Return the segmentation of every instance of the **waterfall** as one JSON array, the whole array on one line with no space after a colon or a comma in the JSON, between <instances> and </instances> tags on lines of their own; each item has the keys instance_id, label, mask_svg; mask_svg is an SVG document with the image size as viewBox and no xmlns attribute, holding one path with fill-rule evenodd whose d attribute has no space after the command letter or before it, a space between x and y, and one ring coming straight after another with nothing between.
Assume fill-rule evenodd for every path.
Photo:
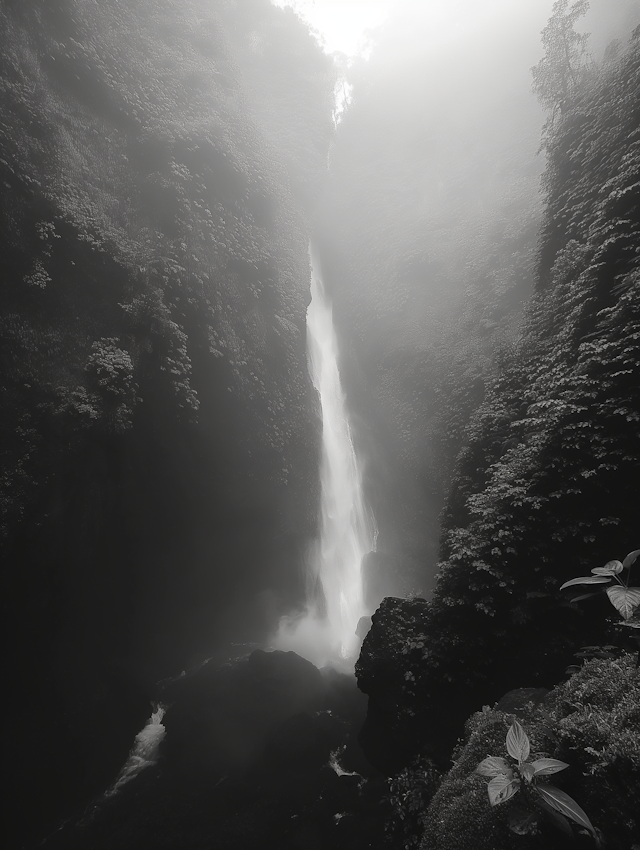
<instances>
[{"instance_id":1,"label":"waterfall","mask_svg":"<svg viewBox=\"0 0 640 850\"><path fill-rule=\"evenodd\" d=\"M347 667L352 666L360 641L355 632L360 618L368 614L364 604L361 566L363 557L375 547L375 525L366 508L362 486L362 472L354 448L351 428L338 366L338 348L331 307L321 277L318 261L311 248L311 300L307 313L307 330L309 370L320 400L322 415L321 500L320 537L312 551L307 566L307 609L303 617L289 618L281 626L277 642L280 648L292 649L320 665L331 661Z\"/></svg>"}]
</instances>

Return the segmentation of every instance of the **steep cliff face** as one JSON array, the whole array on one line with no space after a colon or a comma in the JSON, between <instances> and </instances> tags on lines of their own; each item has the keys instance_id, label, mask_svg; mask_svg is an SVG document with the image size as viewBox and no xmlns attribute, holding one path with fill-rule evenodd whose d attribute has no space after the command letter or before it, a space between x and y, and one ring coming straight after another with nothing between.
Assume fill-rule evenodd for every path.
<instances>
[{"instance_id":1,"label":"steep cliff face","mask_svg":"<svg viewBox=\"0 0 640 850\"><path fill-rule=\"evenodd\" d=\"M637 496L640 406L636 383L640 367L638 137L640 74L640 30L636 29L626 49L589 73L548 129L544 219L536 290L527 307L521 338L501 359L500 368L465 432L467 442L459 455L445 514L440 569L433 598L415 618L413 602L402 603L389 621L389 601L382 607L364 644L357 675L374 703L396 701L387 728L401 723L428 749L428 717L457 717L517 686L553 686L581 645L625 641L631 630L612 627L617 616L604 593L574 605L558 591L562 583L637 548ZM390 641L384 631L399 621L402 640L389 643L395 650L392 688L382 646ZM630 585L639 582L633 565Z\"/></svg>"},{"instance_id":2,"label":"steep cliff face","mask_svg":"<svg viewBox=\"0 0 640 850\"><path fill-rule=\"evenodd\" d=\"M46 795L44 817L59 811L66 781L85 797L109 779L148 712L143 688L157 677L174 672L230 637L258 636L286 599L296 598L298 561L315 526L318 428L315 397L306 369L305 320L309 277L307 212L321 184L331 132L332 67L296 17L266 2L58 2L5 3L0 13L0 178L2 378L2 463L3 553L9 584L12 671L24 713L16 732L16 760L27 765L34 796L52 785L65 753L64 781ZM27 740L45 701L58 740L38 740L40 779Z\"/></svg>"}]
</instances>

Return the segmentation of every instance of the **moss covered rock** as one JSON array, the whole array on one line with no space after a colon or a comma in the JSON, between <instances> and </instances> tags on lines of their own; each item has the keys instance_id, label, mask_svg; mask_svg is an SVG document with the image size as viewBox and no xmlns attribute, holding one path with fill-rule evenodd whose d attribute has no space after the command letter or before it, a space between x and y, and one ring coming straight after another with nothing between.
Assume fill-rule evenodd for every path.
<instances>
[{"instance_id":1,"label":"moss covered rock","mask_svg":"<svg viewBox=\"0 0 640 850\"><path fill-rule=\"evenodd\" d=\"M638 834L637 802L640 797L640 677L633 655L625 655L618 659L592 660L566 682L556 687L540 705L529 704L518 713L531 743L531 758L552 757L568 762L569 768L554 776L551 783L568 793L586 811L603 845L612 850L629 850ZM422 850L460 850L466 848L497 850L534 847L565 847L570 838L544 821L528 832L518 834L511 827L529 807L522 794L517 794L505 803L492 807L487 796L487 780L474 772L479 762L489 755L506 757L505 736L514 716L486 707L469 718L466 727L466 737L454 755L454 763L431 802L423 821ZM575 839L585 846L595 846L595 842L586 832L574 827Z\"/></svg>"}]
</instances>

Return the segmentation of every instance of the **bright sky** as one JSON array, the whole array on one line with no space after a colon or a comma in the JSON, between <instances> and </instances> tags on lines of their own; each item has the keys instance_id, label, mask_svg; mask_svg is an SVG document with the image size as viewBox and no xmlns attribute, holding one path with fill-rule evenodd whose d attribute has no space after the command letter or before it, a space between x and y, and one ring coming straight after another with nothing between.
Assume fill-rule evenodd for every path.
<instances>
[{"instance_id":1,"label":"bright sky","mask_svg":"<svg viewBox=\"0 0 640 850\"><path fill-rule=\"evenodd\" d=\"M366 45L365 31L378 26L383 23L390 9L394 5L393 0L271 0L277 6L291 6L321 34L326 52L330 53L340 51L351 57L361 53Z\"/></svg>"}]
</instances>

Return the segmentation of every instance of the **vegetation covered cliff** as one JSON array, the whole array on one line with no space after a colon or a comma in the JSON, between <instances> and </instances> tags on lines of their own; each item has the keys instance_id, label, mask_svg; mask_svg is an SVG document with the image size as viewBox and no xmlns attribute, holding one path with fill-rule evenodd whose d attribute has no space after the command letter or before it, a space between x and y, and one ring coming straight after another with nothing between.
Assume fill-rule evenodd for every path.
<instances>
[{"instance_id":1,"label":"vegetation covered cliff","mask_svg":"<svg viewBox=\"0 0 640 850\"><path fill-rule=\"evenodd\" d=\"M305 322L309 274L309 212L323 177L332 126L333 68L298 18L264 0L218 2L4 2L0 11L0 228L2 372L2 541L11 679L20 710L15 721L13 763L45 820L73 797L85 798L110 781L149 712L145 688L158 677L176 672L232 635L258 636L283 603L300 595L298 564L316 521L318 433L316 402L306 369ZM32 732L46 715L56 732L35 740Z\"/></svg>"},{"instance_id":2,"label":"vegetation covered cliff","mask_svg":"<svg viewBox=\"0 0 640 850\"><path fill-rule=\"evenodd\" d=\"M432 600L386 600L374 617L356 669L360 686L371 698L363 741L389 771L422 749L442 759L466 716L484 703L492 704L509 689L550 687L559 682L581 646L609 644L633 648L633 630L624 626L604 593L575 603L559 590L562 583L637 548L637 490L640 477L640 398L637 387L640 370L640 138L640 28L625 45L613 45L600 66L584 62L571 91L551 116L545 131L547 166L543 179L544 205L534 291L526 306L519 337L501 350L496 374L487 380L485 396L466 428L444 513L439 571ZM637 563L631 567L631 585L639 585ZM566 4L558 3L558 16L566 11ZM638 716L628 718L638 732Z\"/></svg>"},{"instance_id":3,"label":"vegetation covered cliff","mask_svg":"<svg viewBox=\"0 0 640 850\"><path fill-rule=\"evenodd\" d=\"M398 14L380 40L369 63L352 66L353 100L336 134L331 123L335 68L297 17L265 0L7 0L0 9L0 294L1 408L0 545L5 577L13 813L27 844L36 842L112 782L145 719L157 679L192 669L156 690L170 701L163 763L100 820L73 823L52 842L103 840L138 847L150 834L199 846L221 835L242 850L267 834L292 846L483 846L539 846L535 831L513 834L507 809L491 809L475 763L500 746L514 714L526 722L535 750L573 764L566 786L586 805L613 850L628 850L640 766L636 668L629 637L603 593L574 604L560 584L637 548L640 398L640 28L593 63L574 24L588 3L556 0L533 82L548 116L541 143L547 160L535 157L544 115L530 93L529 65L512 57L539 56L537 14L516 12L494 31L477 5L451 42ZM304 555L316 528L320 423L306 364L305 328L312 221L347 356L341 364L362 453L375 444L365 483L380 525L380 551L364 559L373 603L388 591L433 590L431 599L386 597L374 615L356 670L359 688L369 696L367 715L352 682L320 673L302 659L261 652L223 669L198 663L231 640L256 641L302 595ZM577 649L594 659L561 684ZM296 682L310 685L304 700L295 698ZM383 835L395 813L403 824Z\"/></svg>"}]
</instances>

